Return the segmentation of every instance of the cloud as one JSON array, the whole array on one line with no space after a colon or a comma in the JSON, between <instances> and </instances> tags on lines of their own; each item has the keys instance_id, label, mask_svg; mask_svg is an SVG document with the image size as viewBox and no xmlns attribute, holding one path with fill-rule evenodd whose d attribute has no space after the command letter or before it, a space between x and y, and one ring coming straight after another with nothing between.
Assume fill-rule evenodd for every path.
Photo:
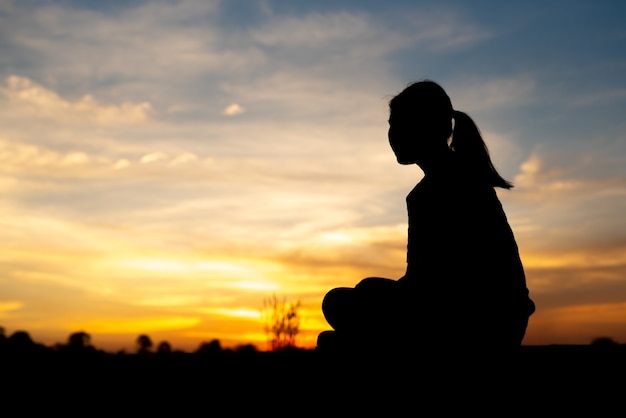
<instances>
[{"instance_id":1,"label":"cloud","mask_svg":"<svg viewBox=\"0 0 626 418\"><path fill-rule=\"evenodd\" d=\"M141 157L140 162L143 164L158 162L168 159L168 155L162 152L152 152L150 153L145 155Z\"/></svg>"},{"instance_id":2,"label":"cloud","mask_svg":"<svg viewBox=\"0 0 626 418\"><path fill-rule=\"evenodd\" d=\"M170 166L177 166L200 160L198 156L192 153L188 152L187 152L176 156L176 157L172 158L172 159L169 163Z\"/></svg>"},{"instance_id":3,"label":"cloud","mask_svg":"<svg viewBox=\"0 0 626 418\"><path fill-rule=\"evenodd\" d=\"M594 338L607 336L622 344L626 341L625 323L623 319L626 315L626 303L622 302L615 303L582 303L572 306L554 308L544 305L543 310L539 310L530 318L529 325L524 342L528 345L535 345L554 344L555 340L562 344L589 344Z\"/></svg>"},{"instance_id":4,"label":"cloud","mask_svg":"<svg viewBox=\"0 0 626 418\"><path fill-rule=\"evenodd\" d=\"M437 51L452 49L478 42L490 36L486 29L469 21L467 17L450 10L442 9L409 13L403 9L402 15L393 17L401 23L392 28L386 26L375 16L364 13L333 12L329 13L312 13L301 16L275 16L264 24L251 32L254 41L266 47L287 49L299 51L321 50L335 52L342 51L352 58L361 56L380 57L387 52L416 44ZM364 46L370 46L369 52Z\"/></svg>"},{"instance_id":5,"label":"cloud","mask_svg":"<svg viewBox=\"0 0 626 418\"><path fill-rule=\"evenodd\" d=\"M372 23L367 16L351 14L346 12L324 14L314 13L303 16L277 16L251 32L252 38L261 45L269 47L283 47L297 49L305 47L314 48L336 48L346 42L363 40L364 37L369 39L372 34Z\"/></svg>"},{"instance_id":6,"label":"cloud","mask_svg":"<svg viewBox=\"0 0 626 418\"><path fill-rule=\"evenodd\" d=\"M192 92L206 91L206 86L199 90L196 84L209 74L222 76L247 73L263 62L263 56L247 42L240 43L221 30L217 1L179 1L175 2L153 1L111 12L50 5L36 7L16 6L14 11L3 20L3 25L12 35L7 41L15 56L30 64L26 70L30 76L68 95L79 94L87 84L96 88L91 93L107 101L121 98L132 102L154 94L154 104L167 108L176 104L184 107L184 103L172 103L171 98L181 99ZM169 93L167 98L153 93L157 90ZM91 78L95 83L84 82Z\"/></svg>"},{"instance_id":7,"label":"cloud","mask_svg":"<svg viewBox=\"0 0 626 418\"><path fill-rule=\"evenodd\" d=\"M148 102L136 103L125 102L119 105L108 105L102 104L88 94L75 101L65 100L55 92L44 87L27 78L13 75L7 78L5 84L0 90L5 99L9 101L8 106L21 108L22 112L28 111L33 117L42 117L54 120L62 120L68 123L81 123L88 121L100 125L132 124L145 122L149 117L151 106Z\"/></svg>"},{"instance_id":8,"label":"cloud","mask_svg":"<svg viewBox=\"0 0 626 418\"><path fill-rule=\"evenodd\" d=\"M440 52L447 51L463 47L467 48L474 44L487 39L493 36L487 28L479 25L467 17L451 9L441 8L425 13L414 13L404 14L400 19L406 21L411 30L413 42L425 46L428 50Z\"/></svg>"},{"instance_id":9,"label":"cloud","mask_svg":"<svg viewBox=\"0 0 626 418\"><path fill-rule=\"evenodd\" d=\"M535 150L531 153L527 160L522 163L513 183L520 188L518 196L528 199L558 202L561 199L599 198L613 196L621 196L625 194L626 177L622 176L615 172L611 176L606 176L601 172L593 167L596 158L585 155L573 155L569 153L564 159L562 155L556 156L548 151Z\"/></svg>"},{"instance_id":10,"label":"cloud","mask_svg":"<svg viewBox=\"0 0 626 418\"><path fill-rule=\"evenodd\" d=\"M570 105L576 107L589 107L600 104L602 105L608 103L619 101L623 101L626 97L626 89L611 89L590 94L574 98Z\"/></svg>"},{"instance_id":11,"label":"cloud","mask_svg":"<svg viewBox=\"0 0 626 418\"><path fill-rule=\"evenodd\" d=\"M235 308L206 308L198 310L202 313L219 315L223 315L235 317L239 317L255 319L261 319L261 313L259 309L255 310L248 308L241 307Z\"/></svg>"},{"instance_id":12,"label":"cloud","mask_svg":"<svg viewBox=\"0 0 626 418\"><path fill-rule=\"evenodd\" d=\"M233 116L238 115L244 113L245 109L237 103L233 103L225 108L222 113L223 115L228 116Z\"/></svg>"},{"instance_id":13,"label":"cloud","mask_svg":"<svg viewBox=\"0 0 626 418\"><path fill-rule=\"evenodd\" d=\"M84 170L88 167L94 168L108 166L108 161L97 161L88 154L82 151L71 151L61 152L41 146L25 143L0 139L0 161L5 173L11 173L18 178L28 175L32 176L38 174L45 175L49 180L51 171L57 176L65 176L71 173L78 173L87 174Z\"/></svg>"},{"instance_id":14,"label":"cloud","mask_svg":"<svg viewBox=\"0 0 626 418\"><path fill-rule=\"evenodd\" d=\"M131 163L130 162L129 160L125 159L119 159L114 163L113 168L117 170L123 169L129 167Z\"/></svg>"},{"instance_id":15,"label":"cloud","mask_svg":"<svg viewBox=\"0 0 626 418\"><path fill-rule=\"evenodd\" d=\"M198 106L208 106L202 98L219 95L220 113L228 103L239 103L251 96L255 109L276 109L270 103L280 103L280 112L316 109L317 117L342 109L366 109L362 99L379 98L388 93L387 55L413 44L448 45L463 43L460 39L475 39L469 33L480 32L455 13L444 11L428 12L406 30L400 25L393 28L385 27L377 17L363 13L334 12L297 15L271 15L252 25L219 25L219 3L214 2L204 6L187 0L174 7L166 2L150 2L118 14L52 7L39 8L16 16L15 35L10 39L22 48L27 47L36 58L39 68L46 68L46 73L38 77L56 90L71 96L83 94L79 89L82 82L67 82L84 80L96 72L102 80L110 80L115 88L98 83L90 94L107 101L123 100L135 106L149 104L150 108L137 109L147 115L157 109L180 109L171 116L193 113ZM84 96L84 105L89 106L89 96ZM210 73L214 81L207 83L206 78ZM137 78L137 68L141 68L141 79ZM316 94L316 100L311 100L310 94ZM49 33L62 34L52 38ZM365 85L372 94L362 90ZM216 24L205 25L207 20Z\"/></svg>"},{"instance_id":16,"label":"cloud","mask_svg":"<svg viewBox=\"0 0 626 418\"><path fill-rule=\"evenodd\" d=\"M23 303L19 301L0 301L0 318L4 318L10 315L11 312L23 308Z\"/></svg>"},{"instance_id":17,"label":"cloud","mask_svg":"<svg viewBox=\"0 0 626 418\"><path fill-rule=\"evenodd\" d=\"M126 318L118 320L109 318L105 320L98 320L76 321L67 325L76 329L88 329L90 332L100 334L132 334L136 335L156 332L166 330L177 330L194 327L200 323L202 319L195 317L161 317L159 318Z\"/></svg>"},{"instance_id":18,"label":"cloud","mask_svg":"<svg viewBox=\"0 0 626 418\"><path fill-rule=\"evenodd\" d=\"M470 81L464 78L461 83L453 82L449 87L445 87L451 97L453 105L456 109L472 114L478 113L482 114L511 108L520 107L529 103L533 100L533 95L536 90L536 82L528 76L522 75L484 80L476 80Z\"/></svg>"},{"instance_id":19,"label":"cloud","mask_svg":"<svg viewBox=\"0 0 626 418\"><path fill-rule=\"evenodd\" d=\"M562 174L558 168L546 168L545 163L537 152L535 152L530 155L528 159L522 163L519 170L519 174L515 177L514 182L519 188L526 189L534 189L537 187L546 187L546 184L550 184L550 186L554 190L570 188L573 186L571 182L568 187L568 182L559 181L558 179Z\"/></svg>"},{"instance_id":20,"label":"cloud","mask_svg":"<svg viewBox=\"0 0 626 418\"><path fill-rule=\"evenodd\" d=\"M588 153L578 154L572 150L560 150L555 153L539 147L520 166L519 173L514 180L515 187L511 192L502 193L504 206L516 236L525 265L530 269L529 277L538 288L560 289L584 286L583 280L596 279L596 285L601 289L603 279L599 272L625 264L626 220L620 214L626 212L626 178L614 170L594 169L596 156L591 158Z\"/></svg>"},{"instance_id":21,"label":"cloud","mask_svg":"<svg viewBox=\"0 0 626 418\"><path fill-rule=\"evenodd\" d=\"M64 156L61 162L62 165L84 165L90 161L90 157L86 154L82 152L70 152Z\"/></svg>"}]
</instances>

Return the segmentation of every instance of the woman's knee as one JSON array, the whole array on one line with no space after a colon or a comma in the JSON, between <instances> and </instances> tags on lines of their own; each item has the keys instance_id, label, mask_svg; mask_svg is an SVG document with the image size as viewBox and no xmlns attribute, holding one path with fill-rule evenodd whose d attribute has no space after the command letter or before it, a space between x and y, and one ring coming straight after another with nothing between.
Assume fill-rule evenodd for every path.
<instances>
[{"instance_id":1,"label":"woman's knee","mask_svg":"<svg viewBox=\"0 0 626 418\"><path fill-rule=\"evenodd\" d=\"M343 328L349 322L355 308L354 303L354 289L350 288L335 288L326 293L322 303L322 311L326 320L334 329Z\"/></svg>"},{"instance_id":2,"label":"woman's knee","mask_svg":"<svg viewBox=\"0 0 626 418\"><path fill-rule=\"evenodd\" d=\"M340 287L338 288L334 288L327 292L323 299L322 304L322 310L333 309L338 306L342 305L346 303L352 298L352 294L355 289L344 287Z\"/></svg>"},{"instance_id":3,"label":"woman's knee","mask_svg":"<svg viewBox=\"0 0 626 418\"><path fill-rule=\"evenodd\" d=\"M361 280L355 287L356 289L363 290L378 290L390 288L395 286L398 282L395 280L387 278L375 277L368 277Z\"/></svg>"}]
</instances>

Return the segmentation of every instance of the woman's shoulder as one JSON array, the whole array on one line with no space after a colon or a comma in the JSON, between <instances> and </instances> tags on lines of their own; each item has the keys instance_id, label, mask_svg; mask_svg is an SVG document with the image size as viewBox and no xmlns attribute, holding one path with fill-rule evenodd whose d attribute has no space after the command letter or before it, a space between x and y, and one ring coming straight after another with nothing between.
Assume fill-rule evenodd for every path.
<instances>
[{"instance_id":1,"label":"woman's shoulder","mask_svg":"<svg viewBox=\"0 0 626 418\"><path fill-rule=\"evenodd\" d=\"M494 187L481 179L471 175L468 170L464 170L462 165L455 165L448 171L438 173L434 175L427 175L422 178L407 195L407 201L423 201L427 200L446 201L453 203L461 201L465 201L472 204L489 204L500 203Z\"/></svg>"},{"instance_id":2,"label":"woman's shoulder","mask_svg":"<svg viewBox=\"0 0 626 418\"><path fill-rule=\"evenodd\" d=\"M421 194L425 192L425 189L429 188L428 187L428 179L424 176L411 190L407 195L406 197L407 201L412 200L416 198Z\"/></svg>"}]
</instances>

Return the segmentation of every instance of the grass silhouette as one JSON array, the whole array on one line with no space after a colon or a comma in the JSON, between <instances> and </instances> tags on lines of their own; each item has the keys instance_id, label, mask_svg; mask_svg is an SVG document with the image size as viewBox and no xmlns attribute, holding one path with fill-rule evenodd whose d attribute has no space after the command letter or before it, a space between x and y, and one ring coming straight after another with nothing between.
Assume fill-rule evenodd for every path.
<instances>
[{"instance_id":1,"label":"grass silhouette","mask_svg":"<svg viewBox=\"0 0 626 418\"><path fill-rule=\"evenodd\" d=\"M383 412L385 416L392 416L394 411L414 411L410 415L439 415L445 412L477 412L502 416L514 416L526 412L534 414L580 412L586 408L594 414L620 406L625 388L626 344L522 346L518 353L506 363L494 361L491 366L462 356L464 364L455 363L454 351L450 351L450 358L422 359L419 347L415 347L411 362L393 357L393 349L380 356L364 352L344 353L340 356L314 350L294 349L272 352L257 351L251 348L236 350L228 349L186 352L172 350L129 353L107 353L84 343L89 340L73 338L75 345L48 347L32 342L26 332L4 339L0 345L0 368L5 409L9 404L19 405L29 411L47 413L61 408L71 415L90 408L105 413L125 416L136 410L143 414L170 411L179 415L187 411L238 415L271 411L274 416L308 416Z\"/></svg>"}]
</instances>

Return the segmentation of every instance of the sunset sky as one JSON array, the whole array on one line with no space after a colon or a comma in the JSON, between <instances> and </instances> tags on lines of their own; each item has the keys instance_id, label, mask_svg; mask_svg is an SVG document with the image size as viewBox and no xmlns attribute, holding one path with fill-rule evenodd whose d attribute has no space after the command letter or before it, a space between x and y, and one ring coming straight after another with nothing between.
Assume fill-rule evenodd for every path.
<instances>
[{"instance_id":1,"label":"sunset sky","mask_svg":"<svg viewBox=\"0 0 626 418\"><path fill-rule=\"evenodd\" d=\"M8 333L26 329L35 341L48 344L66 341L70 332L88 331L95 346L110 350L131 349L138 334L147 333L156 343L167 339L175 349L194 350L201 342L219 338L223 346L251 343L266 348L260 309L271 294L302 302L301 346L313 346L317 333L328 328L321 314L321 299L331 287L355 285L364 276L400 277L405 270L406 222L405 196L423 174L417 166L398 166L387 142L387 101L412 81L427 78L439 82L448 92L455 108L470 113L482 131L497 169L516 187L498 192L518 242L536 312L531 319L524 344L587 343L599 335L626 342L626 1L366 1L320 0L58 1L0 0L0 325Z\"/></svg>"}]
</instances>

